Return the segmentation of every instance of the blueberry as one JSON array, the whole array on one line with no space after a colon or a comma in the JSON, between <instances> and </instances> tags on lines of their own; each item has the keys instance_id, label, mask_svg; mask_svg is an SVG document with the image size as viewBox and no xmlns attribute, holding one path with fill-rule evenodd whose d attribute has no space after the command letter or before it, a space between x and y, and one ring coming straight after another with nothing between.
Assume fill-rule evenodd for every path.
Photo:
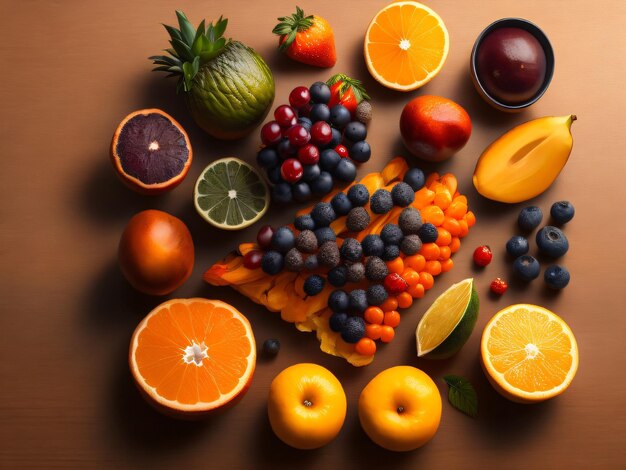
<instances>
[{"instance_id":1,"label":"blueberry","mask_svg":"<svg viewBox=\"0 0 626 470\"><path fill-rule=\"evenodd\" d=\"M550 257L555 258L563 256L569 250L569 242L565 235L559 228L552 226L546 226L536 233L536 242L539 249L542 253Z\"/></svg>"},{"instance_id":2,"label":"blueberry","mask_svg":"<svg viewBox=\"0 0 626 470\"><path fill-rule=\"evenodd\" d=\"M419 236L423 243L431 243L436 241L438 237L438 232L436 227L431 223L426 222L422 225L418 232L418 236Z\"/></svg>"},{"instance_id":3,"label":"blueberry","mask_svg":"<svg viewBox=\"0 0 626 470\"><path fill-rule=\"evenodd\" d=\"M309 271L312 271L318 269L319 265L318 260L316 255L312 254L307 257L304 262L304 268Z\"/></svg>"},{"instance_id":4,"label":"blueberry","mask_svg":"<svg viewBox=\"0 0 626 470\"><path fill-rule=\"evenodd\" d=\"M369 192L366 186L362 184L358 183L350 187L348 191L347 195L354 207L358 207L363 206L369 201Z\"/></svg>"},{"instance_id":5,"label":"blueberry","mask_svg":"<svg viewBox=\"0 0 626 470\"><path fill-rule=\"evenodd\" d=\"M333 173L336 179L343 182L349 183L355 180L357 171L356 167L353 162L345 158L342 158L334 169Z\"/></svg>"},{"instance_id":6,"label":"blueberry","mask_svg":"<svg viewBox=\"0 0 626 470\"><path fill-rule=\"evenodd\" d=\"M560 225L566 224L568 222L574 217L575 211L574 206L568 201L560 201L555 203L551 206L550 213L551 217L554 221L556 223Z\"/></svg>"},{"instance_id":7,"label":"blueberry","mask_svg":"<svg viewBox=\"0 0 626 470\"><path fill-rule=\"evenodd\" d=\"M282 271L284 264L284 259L281 253L271 250L270 251L266 251L263 255L261 263L262 270L266 273L270 275L275 275Z\"/></svg>"},{"instance_id":8,"label":"blueberry","mask_svg":"<svg viewBox=\"0 0 626 470\"><path fill-rule=\"evenodd\" d=\"M403 238L403 234L399 226L392 223L387 223L381 231L380 236L385 245L399 245Z\"/></svg>"},{"instance_id":9,"label":"blueberry","mask_svg":"<svg viewBox=\"0 0 626 470\"><path fill-rule=\"evenodd\" d=\"M404 236L401 242L400 247L401 250L405 255L410 256L418 253L422 246L422 242L418 235L412 234Z\"/></svg>"},{"instance_id":10,"label":"blueberry","mask_svg":"<svg viewBox=\"0 0 626 470\"><path fill-rule=\"evenodd\" d=\"M340 248L341 257L346 260L351 261L359 261L362 256L362 249L361 245L359 241L353 238L346 238Z\"/></svg>"},{"instance_id":11,"label":"blueberry","mask_svg":"<svg viewBox=\"0 0 626 470\"><path fill-rule=\"evenodd\" d=\"M320 155L319 164L322 170L330 171L334 170L336 166L337 166L341 159L340 155L333 149L327 149L322 151Z\"/></svg>"},{"instance_id":12,"label":"blueberry","mask_svg":"<svg viewBox=\"0 0 626 470\"><path fill-rule=\"evenodd\" d=\"M307 182L311 182L315 180L320 176L321 170L318 164L311 165L303 165L303 173L302 180Z\"/></svg>"},{"instance_id":13,"label":"blueberry","mask_svg":"<svg viewBox=\"0 0 626 470\"><path fill-rule=\"evenodd\" d=\"M319 103L313 105L310 112L309 116L310 120L314 123L320 121L329 121L330 117L330 110L326 104Z\"/></svg>"},{"instance_id":14,"label":"blueberry","mask_svg":"<svg viewBox=\"0 0 626 470\"><path fill-rule=\"evenodd\" d=\"M371 256L377 256L379 257L383 255L385 245L383 241L379 235L374 234L370 234L363 238L361 243L364 256L370 257Z\"/></svg>"},{"instance_id":15,"label":"blueberry","mask_svg":"<svg viewBox=\"0 0 626 470\"><path fill-rule=\"evenodd\" d=\"M399 217L398 224L404 235L417 234L422 226L422 221L420 212L416 209L412 207L408 207L403 209Z\"/></svg>"},{"instance_id":16,"label":"blueberry","mask_svg":"<svg viewBox=\"0 0 626 470\"><path fill-rule=\"evenodd\" d=\"M280 349L280 342L276 339L268 339L264 341L262 349L265 354L271 356L276 356L278 353Z\"/></svg>"},{"instance_id":17,"label":"blueberry","mask_svg":"<svg viewBox=\"0 0 626 470\"><path fill-rule=\"evenodd\" d=\"M518 225L523 232L529 232L533 230L538 227L542 220L543 214L540 208L536 206L530 206L522 209L518 216Z\"/></svg>"},{"instance_id":18,"label":"blueberry","mask_svg":"<svg viewBox=\"0 0 626 470\"><path fill-rule=\"evenodd\" d=\"M403 181L408 184L414 191L418 191L424 186L425 182L425 176L422 170L418 168L410 168L405 174Z\"/></svg>"},{"instance_id":19,"label":"blueberry","mask_svg":"<svg viewBox=\"0 0 626 470\"><path fill-rule=\"evenodd\" d=\"M397 258L400 254L400 250L398 245L386 245L382 257L381 255L382 260L387 261L391 261Z\"/></svg>"},{"instance_id":20,"label":"blueberry","mask_svg":"<svg viewBox=\"0 0 626 470\"><path fill-rule=\"evenodd\" d=\"M333 179L330 173L322 171L317 179L311 181L310 186L314 194L319 196L323 196L327 194L332 190L333 186Z\"/></svg>"},{"instance_id":21,"label":"blueberry","mask_svg":"<svg viewBox=\"0 0 626 470\"><path fill-rule=\"evenodd\" d=\"M306 214L297 217L294 222L295 228L300 231L309 230L315 230L315 224L310 214Z\"/></svg>"},{"instance_id":22,"label":"blueberry","mask_svg":"<svg viewBox=\"0 0 626 470\"><path fill-rule=\"evenodd\" d=\"M347 217L346 222L346 228L351 232L360 232L364 230L369 226L370 222L370 216L368 212L362 207L354 207L350 212Z\"/></svg>"},{"instance_id":23,"label":"blueberry","mask_svg":"<svg viewBox=\"0 0 626 470\"><path fill-rule=\"evenodd\" d=\"M275 185L280 183L283 182L280 169L280 165L274 167L272 167L267 170L267 175L270 182Z\"/></svg>"},{"instance_id":24,"label":"blueberry","mask_svg":"<svg viewBox=\"0 0 626 470\"><path fill-rule=\"evenodd\" d=\"M326 83L318 81L314 83L309 87L309 91L311 96L312 101L315 103L328 103L331 97L331 93L330 89Z\"/></svg>"},{"instance_id":25,"label":"blueberry","mask_svg":"<svg viewBox=\"0 0 626 470\"><path fill-rule=\"evenodd\" d=\"M295 236L293 232L289 227L284 226L277 229L274 233L272 237L271 244L272 249L276 250L282 253L285 253L295 246Z\"/></svg>"},{"instance_id":26,"label":"blueberry","mask_svg":"<svg viewBox=\"0 0 626 470\"><path fill-rule=\"evenodd\" d=\"M544 281L550 288L557 289L561 289L565 288L568 284L570 280L570 274L568 270L563 266L557 265L551 265L544 271Z\"/></svg>"},{"instance_id":27,"label":"blueberry","mask_svg":"<svg viewBox=\"0 0 626 470\"><path fill-rule=\"evenodd\" d=\"M341 332L344 328L347 321L349 317L346 313L333 313L329 319L329 326L332 331L337 332Z\"/></svg>"},{"instance_id":28,"label":"blueberry","mask_svg":"<svg viewBox=\"0 0 626 470\"><path fill-rule=\"evenodd\" d=\"M332 228L328 227L322 227L315 230L314 229L314 233L317 239L318 246L322 246L325 243L329 241L336 241L336 235Z\"/></svg>"},{"instance_id":29,"label":"blueberry","mask_svg":"<svg viewBox=\"0 0 626 470\"><path fill-rule=\"evenodd\" d=\"M344 266L338 266L333 268L328 272L327 277L330 284L335 287L341 287L345 285L347 281L347 268Z\"/></svg>"},{"instance_id":30,"label":"blueberry","mask_svg":"<svg viewBox=\"0 0 626 470\"><path fill-rule=\"evenodd\" d=\"M292 186L292 198L299 202L304 202L310 200L312 196L312 193L310 187L307 183L303 181L299 181Z\"/></svg>"},{"instance_id":31,"label":"blueberry","mask_svg":"<svg viewBox=\"0 0 626 470\"><path fill-rule=\"evenodd\" d=\"M506 246L506 250L508 254L514 257L518 257L525 254L529 251L529 244L527 239L522 236L517 235L512 237L507 241Z\"/></svg>"},{"instance_id":32,"label":"blueberry","mask_svg":"<svg viewBox=\"0 0 626 470\"><path fill-rule=\"evenodd\" d=\"M538 261L533 257L529 255L522 255L515 260L513 266L515 271L522 279L526 281L530 281L538 277L540 273L540 265Z\"/></svg>"},{"instance_id":33,"label":"blueberry","mask_svg":"<svg viewBox=\"0 0 626 470\"><path fill-rule=\"evenodd\" d=\"M388 298L388 294L385 288L380 284L374 284L368 288L367 293L367 298L369 305L377 306L382 304Z\"/></svg>"},{"instance_id":34,"label":"blueberry","mask_svg":"<svg viewBox=\"0 0 626 470\"><path fill-rule=\"evenodd\" d=\"M375 191L370 200L370 208L374 214L385 214L389 212L393 207L393 200L390 192L385 189L379 189Z\"/></svg>"},{"instance_id":35,"label":"blueberry","mask_svg":"<svg viewBox=\"0 0 626 470\"><path fill-rule=\"evenodd\" d=\"M257 157L257 161L258 165L264 168L268 168L273 167L279 164L280 160L276 150L268 147L265 147L258 152Z\"/></svg>"},{"instance_id":36,"label":"blueberry","mask_svg":"<svg viewBox=\"0 0 626 470\"><path fill-rule=\"evenodd\" d=\"M392 189L391 194L394 204L400 207L407 207L413 202L415 198L415 194L411 186L403 182L398 182Z\"/></svg>"},{"instance_id":37,"label":"blueberry","mask_svg":"<svg viewBox=\"0 0 626 470\"><path fill-rule=\"evenodd\" d=\"M338 192L331 200L331 204L335 212L339 216L343 216L348 214L352 208L352 204L347 196L344 192Z\"/></svg>"},{"instance_id":38,"label":"blueberry","mask_svg":"<svg viewBox=\"0 0 626 470\"><path fill-rule=\"evenodd\" d=\"M309 118L302 116L297 119L298 124L302 125L306 130L310 132L312 126L312 122Z\"/></svg>"},{"instance_id":39,"label":"blueberry","mask_svg":"<svg viewBox=\"0 0 626 470\"><path fill-rule=\"evenodd\" d=\"M333 106L330 110L330 122L334 127L338 129L342 129L349 123L351 118L351 114L349 110L344 106L339 104Z\"/></svg>"},{"instance_id":40,"label":"blueberry","mask_svg":"<svg viewBox=\"0 0 626 470\"><path fill-rule=\"evenodd\" d=\"M312 209L310 214L314 221L317 227L327 227L335 220L337 216L330 203L319 202Z\"/></svg>"},{"instance_id":41,"label":"blueberry","mask_svg":"<svg viewBox=\"0 0 626 470\"><path fill-rule=\"evenodd\" d=\"M349 311L359 314L364 312L368 306L366 291L362 289L356 289L351 291L349 295Z\"/></svg>"},{"instance_id":42,"label":"blueberry","mask_svg":"<svg viewBox=\"0 0 626 470\"><path fill-rule=\"evenodd\" d=\"M284 182L280 182L274 186L272 193L272 198L275 202L282 203L287 203L292 201L292 190L289 184Z\"/></svg>"},{"instance_id":43,"label":"blueberry","mask_svg":"<svg viewBox=\"0 0 626 470\"><path fill-rule=\"evenodd\" d=\"M351 344L356 343L365 336L365 323L362 317L356 316L349 316L346 321L341 332L341 336L344 341Z\"/></svg>"},{"instance_id":44,"label":"blueberry","mask_svg":"<svg viewBox=\"0 0 626 470\"><path fill-rule=\"evenodd\" d=\"M380 257L372 256L367 259L366 264L366 269L365 273L366 277L369 281L383 281L388 274L388 269L386 264Z\"/></svg>"},{"instance_id":45,"label":"blueberry","mask_svg":"<svg viewBox=\"0 0 626 470\"><path fill-rule=\"evenodd\" d=\"M345 291L341 290L333 290L328 299L328 305L330 309L334 312L338 312L347 311L349 306L349 295Z\"/></svg>"},{"instance_id":46,"label":"blueberry","mask_svg":"<svg viewBox=\"0 0 626 470\"><path fill-rule=\"evenodd\" d=\"M366 125L358 121L355 121L348 123L344 130L344 136L348 141L353 142L364 141L367 136L367 130Z\"/></svg>"},{"instance_id":47,"label":"blueberry","mask_svg":"<svg viewBox=\"0 0 626 470\"><path fill-rule=\"evenodd\" d=\"M291 157L295 157L297 154L297 148L291 145L288 139L284 139L278 144L277 149L278 156L283 160Z\"/></svg>"},{"instance_id":48,"label":"blueberry","mask_svg":"<svg viewBox=\"0 0 626 470\"><path fill-rule=\"evenodd\" d=\"M323 290L325 283L325 279L318 275L311 275L305 279L303 287L304 292L309 296L314 296L318 294Z\"/></svg>"},{"instance_id":49,"label":"blueberry","mask_svg":"<svg viewBox=\"0 0 626 470\"><path fill-rule=\"evenodd\" d=\"M365 141L360 141L351 145L349 152L349 156L354 160L360 163L366 162L370 159L371 153L371 149L369 144Z\"/></svg>"},{"instance_id":50,"label":"blueberry","mask_svg":"<svg viewBox=\"0 0 626 470\"><path fill-rule=\"evenodd\" d=\"M339 129L332 128L331 133L332 131L332 137L329 143L327 144L326 144L325 148L333 148L333 149L342 142L342 136L341 131L337 130Z\"/></svg>"}]
</instances>

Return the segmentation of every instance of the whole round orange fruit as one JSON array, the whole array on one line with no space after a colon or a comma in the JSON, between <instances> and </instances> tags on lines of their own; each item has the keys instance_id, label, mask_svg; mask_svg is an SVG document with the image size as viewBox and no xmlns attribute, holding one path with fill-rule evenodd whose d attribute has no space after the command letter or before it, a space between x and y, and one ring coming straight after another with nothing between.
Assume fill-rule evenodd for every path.
<instances>
[{"instance_id":1,"label":"whole round orange fruit","mask_svg":"<svg viewBox=\"0 0 626 470\"><path fill-rule=\"evenodd\" d=\"M439 162L449 158L465 146L471 134L472 128L471 120L465 109L455 102L444 97L424 95L414 99L405 105L400 118L400 129L403 141L408 150L417 157L428 161Z\"/></svg>"},{"instance_id":2,"label":"whole round orange fruit","mask_svg":"<svg viewBox=\"0 0 626 470\"><path fill-rule=\"evenodd\" d=\"M372 379L363 390L359 399L359 419L366 434L377 444L386 449L393 451L409 451L419 448L433 438L439 426L442 409L441 397L436 385L428 375L419 369L409 366L397 366L385 370Z\"/></svg>"},{"instance_id":3,"label":"whole round orange fruit","mask_svg":"<svg viewBox=\"0 0 626 470\"><path fill-rule=\"evenodd\" d=\"M340 382L329 370L319 365L308 363L301 363L286 368L275 377L271 384L268 401L268 412L270 424L274 432L283 442L297 449L313 449L321 447L327 444L337 436L345 420L347 404L346 395Z\"/></svg>"},{"instance_id":4,"label":"whole round orange fruit","mask_svg":"<svg viewBox=\"0 0 626 470\"><path fill-rule=\"evenodd\" d=\"M127 225L120 240L118 252L118 259L123 274L133 287L144 293L152 295L164 295L173 291L185 282L191 274L194 263L194 247L191 235L185 224L179 219L165 212L157 210L145 210L133 216Z\"/></svg>"}]
</instances>

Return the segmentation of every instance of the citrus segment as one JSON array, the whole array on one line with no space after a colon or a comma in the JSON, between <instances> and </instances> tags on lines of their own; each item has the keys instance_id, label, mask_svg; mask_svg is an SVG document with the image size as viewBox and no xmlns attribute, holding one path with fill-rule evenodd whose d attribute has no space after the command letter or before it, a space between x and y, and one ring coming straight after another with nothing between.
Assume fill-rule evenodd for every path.
<instances>
[{"instance_id":1,"label":"citrus segment","mask_svg":"<svg viewBox=\"0 0 626 470\"><path fill-rule=\"evenodd\" d=\"M453 285L440 295L422 317L416 331L417 348L419 357L428 354L430 358L446 358L457 352L469 338L477 320L479 303L477 294L473 285L473 279L469 278Z\"/></svg>"},{"instance_id":2,"label":"citrus segment","mask_svg":"<svg viewBox=\"0 0 626 470\"><path fill-rule=\"evenodd\" d=\"M441 18L431 9L417 2L411 1L404 1L391 4L379 11L370 24L366 33L364 51L367 67L374 78L387 87L404 91L415 90L430 81L440 70L447 57L449 46L448 32Z\"/></svg>"},{"instance_id":3,"label":"citrus segment","mask_svg":"<svg viewBox=\"0 0 626 470\"><path fill-rule=\"evenodd\" d=\"M249 384L255 368L256 354L255 342L250 324L244 316L231 306L223 302L197 298L170 300L156 307L138 326L133 335L130 350L130 366L134 379L142 391L157 405L175 413L192 414L206 412L224 405L243 392Z\"/></svg>"},{"instance_id":4,"label":"citrus segment","mask_svg":"<svg viewBox=\"0 0 626 470\"><path fill-rule=\"evenodd\" d=\"M267 186L256 171L248 164L236 158L224 158L214 162L204 169L197 181L194 194L195 206L199 214L210 223L222 229L233 230L244 228L252 224L265 214L269 204L269 194Z\"/></svg>"},{"instance_id":5,"label":"citrus segment","mask_svg":"<svg viewBox=\"0 0 626 470\"><path fill-rule=\"evenodd\" d=\"M497 390L505 396L515 401L529 402L542 401L562 393L569 385L573 379L578 365L578 349L573 333L564 321L554 313L544 308L528 304L518 304L507 307L496 314L485 327L481 343L481 354L484 368L490 380Z\"/></svg>"}]
</instances>

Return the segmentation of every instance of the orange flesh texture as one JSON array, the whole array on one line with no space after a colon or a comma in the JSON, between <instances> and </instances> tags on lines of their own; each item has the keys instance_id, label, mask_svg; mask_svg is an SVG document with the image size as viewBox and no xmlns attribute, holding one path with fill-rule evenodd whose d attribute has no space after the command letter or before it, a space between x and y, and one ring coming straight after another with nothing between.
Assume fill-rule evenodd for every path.
<instances>
[{"instance_id":1,"label":"orange flesh texture","mask_svg":"<svg viewBox=\"0 0 626 470\"><path fill-rule=\"evenodd\" d=\"M192 302L188 303L175 303L162 308L148 320L143 330L139 333L135 355L135 361L142 377L147 385L154 388L157 395L168 400L190 405L202 402L207 403L218 401L236 388L248 368L248 360L252 346L245 327L228 309L206 303ZM202 366L197 366L194 362L187 364L183 359L186 348L194 343L198 345L204 344L207 348L207 357L202 360Z\"/></svg>"},{"instance_id":2,"label":"orange flesh texture","mask_svg":"<svg viewBox=\"0 0 626 470\"><path fill-rule=\"evenodd\" d=\"M571 339L557 322L551 320L546 316L537 312L531 312L524 309L519 309L500 318L491 330L487 348L493 368L513 387L529 392L541 392L550 390L564 382L573 364ZM534 345L538 351L537 356L529 360L528 353L535 355L534 348L527 345Z\"/></svg>"},{"instance_id":3,"label":"orange flesh texture","mask_svg":"<svg viewBox=\"0 0 626 470\"><path fill-rule=\"evenodd\" d=\"M426 11L418 9L411 5L404 5L382 10L370 28L366 48L373 67L386 81L403 86L409 86L414 83L423 81L440 65L442 54L445 48L446 37L436 18L431 15ZM401 41L407 41L411 45L405 50L400 47Z\"/></svg>"}]
</instances>

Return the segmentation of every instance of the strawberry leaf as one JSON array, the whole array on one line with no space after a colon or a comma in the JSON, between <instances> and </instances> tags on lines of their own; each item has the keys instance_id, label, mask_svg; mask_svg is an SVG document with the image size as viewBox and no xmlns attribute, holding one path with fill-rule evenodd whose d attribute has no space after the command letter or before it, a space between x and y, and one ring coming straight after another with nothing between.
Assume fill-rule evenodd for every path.
<instances>
[{"instance_id":1,"label":"strawberry leaf","mask_svg":"<svg viewBox=\"0 0 626 470\"><path fill-rule=\"evenodd\" d=\"M295 40L298 32L306 31L308 29L314 24L314 15L305 16L304 12L300 7L296 6L296 12L290 16L277 18L279 22L273 29L272 33L282 37L285 36L285 40L279 45L279 50L284 52L290 47Z\"/></svg>"},{"instance_id":2,"label":"strawberry leaf","mask_svg":"<svg viewBox=\"0 0 626 470\"><path fill-rule=\"evenodd\" d=\"M345 93L351 88L356 98L357 103L359 103L365 99L370 99L370 98L362 84L362 82L356 79L354 79L344 74L339 73L334 75L326 82L329 87L339 82L341 82L338 92L339 92L339 98L342 98Z\"/></svg>"},{"instance_id":3,"label":"strawberry leaf","mask_svg":"<svg viewBox=\"0 0 626 470\"><path fill-rule=\"evenodd\" d=\"M478 412L478 401L476 391L468 380L462 377L453 375L446 375L443 378L449 388L448 399L452 406L463 413L471 417L476 417Z\"/></svg>"}]
</instances>

